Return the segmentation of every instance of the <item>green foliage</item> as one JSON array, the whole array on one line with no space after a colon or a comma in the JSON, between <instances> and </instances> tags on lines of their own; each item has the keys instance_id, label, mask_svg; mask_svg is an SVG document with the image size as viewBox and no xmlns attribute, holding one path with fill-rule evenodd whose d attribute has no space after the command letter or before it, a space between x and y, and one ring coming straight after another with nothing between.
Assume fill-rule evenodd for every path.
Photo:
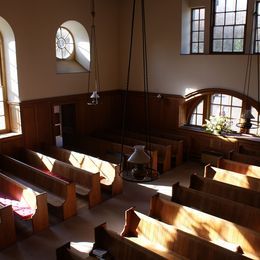
<instances>
[{"instance_id":1,"label":"green foliage","mask_svg":"<svg viewBox=\"0 0 260 260\"><path fill-rule=\"evenodd\" d=\"M218 133L225 132L231 132L231 129L232 121L230 121L228 117L224 116L210 116L209 121L207 118L206 120L206 124L203 125L204 129L205 127L206 132L220 134Z\"/></svg>"}]
</instances>

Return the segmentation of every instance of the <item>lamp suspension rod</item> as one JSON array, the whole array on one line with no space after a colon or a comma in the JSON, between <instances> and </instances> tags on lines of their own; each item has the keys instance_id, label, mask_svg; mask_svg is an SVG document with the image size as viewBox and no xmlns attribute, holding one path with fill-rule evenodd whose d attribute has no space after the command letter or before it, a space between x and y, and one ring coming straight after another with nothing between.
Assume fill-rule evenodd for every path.
<instances>
[{"instance_id":1,"label":"lamp suspension rod","mask_svg":"<svg viewBox=\"0 0 260 260\"><path fill-rule=\"evenodd\" d=\"M147 49L146 32L146 28L145 5L144 0L141 0L142 23L142 34L143 54L143 65L144 79L143 77L144 83L145 105L145 127L146 145L147 149L150 153L151 150L150 133L150 124L149 105L149 100L148 81L148 70L147 53Z\"/></svg>"},{"instance_id":2,"label":"lamp suspension rod","mask_svg":"<svg viewBox=\"0 0 260 260\"><path fill-rule=\"evenodd\" d=\"M125 132L126 124L127 103L127 98L129 89L130 77L131 66L132 58L133 41L133 37L135 22L135 14L136 4L136 0L133 0L132 13L131 29L130 42L129 52L128 65L127 75L126 90L124 94L124 100L122 120L122 124L121 143L121 160L120 158L121 164L121 168L123 164L123 152Z\"/></svg>"},{"instance_id":3,"label":"lamp suspension rod","mask_svg":"<svg viewBox=\"0 0 260 260\"><path fill-rule=\"evenodd\" d=\"M95 20L95 14L96 16L95 7L95 0L91 0L90 5L92 21L91 24L90 43L90 68L88 80L88 94L90 91L90 73L92 72L92 68L94 71L93 70L94 75L94 90L99 91L100 91L99 74L98 54L97 47L96 39ZM93 69L93 64L94 64L94 68Z\"/></svg>"}]
</instances>

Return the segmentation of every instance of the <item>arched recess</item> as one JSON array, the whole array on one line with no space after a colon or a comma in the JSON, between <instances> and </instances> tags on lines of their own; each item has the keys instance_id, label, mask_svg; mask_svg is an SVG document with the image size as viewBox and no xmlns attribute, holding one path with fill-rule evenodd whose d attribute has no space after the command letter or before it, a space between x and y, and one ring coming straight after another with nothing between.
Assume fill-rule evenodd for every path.
<instances>
[{"instance_id":1,"label":"arched recess","mask_svg":"<svg viewBox=\"0 0 260 260\"><path fill-rule=\"evenodd\" d=\"M85 72L89 70L90 64L90 42L88 33L84 26L80 23L74 20L70 20L61 24L60 27L66 28L72 35L74 40L74 54L72 59L65 60L61 60L56 57L57 63L57 72L60 73L70 73Z\"/></svg>"},{"instance_id":2,"label":"arched recess","mask_svg":"<svg viewBox=\"0 0 260 260\"><path fill-rule=\"evenodd\" d=\"M18 82L17 69L16 50L16 46L14 33L11 27L7 21L2 17L0 17L0 29L2 41L1 42L3 52L1 56L1 64L2 62L1 71L2 80L1 84L3 85L4 93L5 114L6 122L6 128L3 132L16 132L20 133L21 131L20 107L20 103Z\"/></svg>"},{"instance_id":3,"label":"arched recess","mask_svg":"<svg viewBox=\"0 0 260 260\"><path fill-rule=\"evenodd\" d=\"M236 113L237 121L245 111L249 109L254 115L256 119L252 121L257 125L259 125L260 119L259 115L260 109L260 104L255 100L241 93L232 90L228 90L219 88L212 88L208 89L204 89L197 91L191 93L185 96L185 102L183 106L185 113L185 122L187 126L200 127L202 125L195 125L190 122L196 122L196 120L192 120L192 116L194 116L194 111L196 111L199 104L203 101L203 107L202 111L203 119L203 123L205 123L205 119L208 119L212 113L212 97L217 94L223 96L227 97L231 100L229 104L225 103L220 105L223 107L226 107L232 111L233 106L238 111L240 111ZM260 129L256 131L252 129L249 133L256 134L260 135ZM230 116L231 120L235 118L235 116ZM233 129L237 131L239 129Z\"/></svg>"}]
</instances>

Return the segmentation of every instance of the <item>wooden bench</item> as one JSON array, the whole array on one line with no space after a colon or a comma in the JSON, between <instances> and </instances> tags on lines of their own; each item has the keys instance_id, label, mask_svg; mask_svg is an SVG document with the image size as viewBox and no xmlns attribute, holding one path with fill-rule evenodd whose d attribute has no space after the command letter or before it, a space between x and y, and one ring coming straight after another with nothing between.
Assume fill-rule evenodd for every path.
<instances>
[{"instance_id":1,"label":"wooden bench","mask_svg":"<svg viewBox=\"0 0 260 260\"><path fill-rule=\"evenodd\" d=\"M169 171L171 168L171 145L166 145L155 143L150 143L149 146L151 147L145 147L148 149L152 150L157 151L158 155L158 159L157 164L158 162L159 171L164 172ZM146 142L144 140L135 138L125 137L124 140L124 144L128 145L129 146L142 145L146 146ZM102 139L109 140L112 142L115 142L120 143L122 138L118 135L111 133L103 133L102 135L98 136L98 137Z\"/></svg>"},{"instance_id":2,"label":"wooden bench","mask_svg":"<svg viewBox=\"0 0 260 260\"><path fill-rule=\"evenodd\" d=\"M109 141L104 139L96 138L88 136L83 137L79 140L75 139L75 144L74 149L83 153L89 154L107 161L111 162L116 163L116 164L121 163L121 153L122 151L125 158L126 158L131 154L134 152L134 148L131 146L127 145L123 145L123 151L122 149L122 145L119 143ZM149 155L151 156L151 164L150 166L153 170L155 177L158 175L157 166L158 157L157 155L157 151L149 151ZM126 163L120 167L125 169L127 168L127 164Z\"/></svg>"},{"instance_id":3,"label":"wooden bench","mask_svg":"<svg viewBox=\"0 0 260 260\"><path fill-rule=\"evenodd\" d=\"M14 243L16 240L16 234L15 227L13 210L11 205L7 206L2 206L0 203L0 249L6 248L7 247Z\"/></svg>"},{"instance_id":4,"label":"wooden bench","mask_svg":"<svg viewBox=\"0 0 260 260\"><path fill-rule=\"evenodd\" d=\"M234 201L246 204L250 206L260 208L260 192L255 191L253 190L240 187L214 180L213 180L209 178L201 177L195 174L192 174L190 178L190 188L208 193L228 199Z\"/></svg>"},{"instance_id":5,"label":"wooden bench","mask_svg":"<svg viewBox=\"0 0 260 260\"><path fill-rule=\"evenodd\" d=\"M49 226L48 214L47 199L47 193L39 193L33 190L1 173L0 174L0 204L4 206L11 205L15 214L21 219L27 221L31 221L33 230L35 232L41 231L45 229Z\"/></svg>"},{"instance_id":6,"label":"wooden bench","mask_svg":"<svg viewBox=\"0 0 260 260\"><path fill-rule=\"evenodd\" d=\"M152 197L150 203L150 216L159 220L167 224L173 225L177 228L210 241L218 245L234 251L244 252L244 255L250 258L257 259L260 257L260 233L254 231L225 220L189 207L178 204L167 200L160 197L159 193L158 193Z\"/></svg>"},{"instance_id":7,"label":"wooden bench","mask_svg":"<svg viewBox=\"0 0 260 260\"><path fill-rule=\"evenodd\" d=\"M57 260L75 259L75 255L77 259L92 259L91 255L94 255L95 250L102 250L107 251L107 255L102 259L108 259L129 260L140 259L145 260L156 259L160 260L165 259L157 254L133 242L128 239L121 236L115 232L106 228L106 224L105 223L95 227L94 233L95 231L95 242L92 248L89 253L83 253L78 251L75 247L76 247L75 243L70 243L70 242L59 248L56 251ZM174 253L171 259L188 259ZM90 243L88 241L85 246L88 247ZM93 256L93 259L97 259L97 258ZM89 251L87 247L87 251Z\"/></svg>"},{"instance_id":8,"label":"wooden bench","mask_svg":"<svg viewBox=\"0 0 260 260\"><path fill-rule=\"evenodd\" d=\"M149 137L151 142L153 143L166 145L170 145L171 147L171 156L172 162L173 160L172 166L177 166L183 163L183 140L179 139L171 139L164 137L163 137L151 135ZM126 137L128 137L141 140L146 140L146 134L128 131L126 133ZM113 130L108 131L110 132L120 134L119 131Z\"/></svg>"},{"instance_id":9,"label":"wooden bench","mask_svg":"<svg viewBox=\"0 0 260 260\"><path fill-rule=\"evenodd\" d=\"M233 252L199 237L183 231L171 225L169 225L138 212L131 208L125 212L125 225L121 235L142 246L168 259L172 259L172 254L173 252L188 258L189 259L239 259L250 259L245 256L236 252Z\"/></svg>"},{"instance_id":10,"label":"wooden bench","mask_svg":"<svg viewBox=\"0 0 260 260\"><path fill-rule=\"evenodd\" d=\"M210 178L217 181L233 185L244 188L249 189L260 192L260 179L254 178L256 177L247 176L240 174L236 172L216 167L212 167L211 165L206 165L204 169L204 177Z\"/></svg>"},{"instance_id":11,"label":"wooden bench","mask_svg":"<svg viewBox=\"0 0 260 260\"><path fill-rule=\"evenodd\" d=\"M92 156L62 148L60 148L53 146L49 146L43 148L43 153L48 155L56 159L64 162L86 171L94 173L100 172L100 178L101 188L107 189L107 188L111 189L112 195L114 195L121 193L123 188L123 183L122 179L120 175L120 165L111 163Z\"/></svg>"},{"instance_id":12,"label":"wooden bench","mask_svg":"<svg viewBox=\"0 0 260 260\"><path fill-rule=\"evenodd\" d=\"M12 178L15 177L18 181L23 183L27 186L39 192L47 191L47 201L51 209L53 209L56 214L63 219L66 219L75 215L76 215L76 198L75 185L74 183L70 183L54 176L48 175L40 170L33 167L18 160L8 156L0 154L0 168Z\"/></svg>"},{"instance_id":13,"label":"wooden bench","mask_svg":"<svg viewBox=\"0 0 260 260\"><path fill-rule=\"evenodd\" d=\"M220 168L232 171L249 176L260 179L260 168L259 166L251 165L246 163L238 162L227 159L221 158L217 163L217 167Z\"/></svg>"},{"instance_id":14,"label":"wooden bench","mask_svg":"<svg viewBox=\"0 0 260 260\"><path fill-rule=\"evenodd\" d=\"M96 205L100 204L102 200L101 197L100 180L100 176L99 171L91 172L86 171L73 166L67 163L57 160L54 158L45 155L41 153L26 149L25 149L19 157L23 162L28 164L44 172L49 174L54 175L58 178L65 179L66 181L75 183L76 189L76 193L87 198L89 207L90 209Z\"/></svg>"},{"instance_id":15,"label":"wooden bench","mask_svg":"<svg viewBox=\"0 0 260 260\"><path fill-rule=\"evenodd\" d=\"M228 159L230 159L230 160L244 163L252 165L260 166L260 156L253 155L241 153L234 151L230 151L229 154Z\"/></svg>"},{"instance_id":16,"label":"wooden bench","mask_svg":"<svg viewBox=\"0 0 260 260\"><path fill-rule=\"evenodd\" d=\"M235 223L242 226L247 227L256 231L260 233L260 227L259 223L260 215L260 209L253 207L224 198L207 193L189 188L184 187L179 185L179 183L175 183L172 187L172 201L183 205L197 209L204 212L227 220Z\"/></svg>"}]
</instances>

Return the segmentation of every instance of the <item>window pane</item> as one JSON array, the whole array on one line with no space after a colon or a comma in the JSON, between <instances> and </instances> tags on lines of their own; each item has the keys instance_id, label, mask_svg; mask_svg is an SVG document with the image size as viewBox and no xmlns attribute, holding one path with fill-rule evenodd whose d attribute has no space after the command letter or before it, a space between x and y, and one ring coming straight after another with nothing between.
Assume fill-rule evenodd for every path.
<instances>
[{"instance_id":1,"label":"window pane","mask_svg":"<svg viewBox=\"0 0 260 260\"><path fill-rule=\"evenodd\" d=\"M222 38L223 31L223 27L215 27L214 30L214 36L215 40L217 38Z\"/></svg>"},{"instance_id":2,"label":"window pane","mask_svg":"<svg viewBox=\"0 0 260 260\"><path fill-rule=\"evenodd\" d=\"M0 116L4 116L5 115L4 108L4 103L2 102L0 102Z\"/></svg>"},{"instance_id":3,"label":"window pane","mask_svg":"<svg viewBox=\"0 0 260 260\"><path fill-rule=\"evenodd\" d=\"M202 8L200 10L200 19L205 19L205 10L206 9Z\"/></svg>"},{"instance_id":4,"label":"window pane","mask_svg":"<svg viewBox=\"0 0 260 260\"><path fill-rule=\"evenodd\" d=\"M192 40L193 42L197 42L198 41L198 37L199 33L197 32L193 32L192 35Z\"/></svg>"},{"instance_id":5,"label":"window pane","mask_svg":"<svg viewBox=\"0 0 260 260\"><path fill-rule=\"evenodd\" d=\"M194 31L198 31L199 27L199 25L198 21L193 21L192 31L193 30Z\"/></svg>"},{"instance_id":6,"label":"window pane","mask_svg":"<svg viewBox=\"0 0 260 260\"><path fill-rule=\"evenodd\" d=\"M231 96L229 95L222 94L222 104L225 105L231 105Z\"/></svg>"},{"instance_id":7,"label":"window pane","mask_svg":"<svg viewBox=\"0 0 260 260\"><path fill-rule=\"evenodd\" d=\"M204 22L205 24L204 20L199 22L201 23L199 24L201 32L202 30L203 32L205 28L204 27Z\"/></svg>"},{"instance_id":8,"label":"window pane","mask_svg":"<svg viewBox=\"0 0 260 260\"><path fill-rule=\"evenodd\" d=\"M198 51L198 43L193 43L192 46L192 53L197 53Z\"/></svg>"},{"instance_id":9,"label":"window pane","mask_svg":"<svg viewBox=\"0 0 260 260\"><path fill-rule=\"evenodd\" d=\"M0 101L3 101L3 87L0 87Z\"/></svg>"},{"instance_id":10,"label":"window pane","mask_svg":"<svg viewBox=\"0 0 260 260\"><path fill-rule=\"evenodd\" d=\"M216 18L215 23L217 25L224 25L224 13L218 13L217 15L216 13L215 20Z\"/></svg>"},{"instance_id":11,"label":"window pane","mask_svg":"<svg viewBox=\"0 0 260 260\"><path fill-rule=\"evenodd\" d=\"M193 14L193 20L198 20L199 18L199 9L194 9Z\"/></svg>"},{"instance_id":12,"label":"window pane","mask_svg":"<svg viewBox=\"0 0 260 260\"><path fill-rule=\"evenodd\" d=\"M221 115L225 116L230 117L231 111L231 107L229 106L223 106L221 111Z\"/></svg>"},{"instance_id":13,"label":"window pane","mask_svg":"<svg viewBox=\"0 0 260 260\"><path fill-rule=\"evenodd\" d=\"M234 0L229 0L227 1L226 2L226 11L235 11L236 7L236 1Z\"/></svg>"},{"instance_id":14,"label":"window pane","mask_svg":"<svg viewBox=\"0 0 260 260\"><path fill-rule=\"evenodd\" d=\"M223 43L223 51L227 52L231 52L233 48L232 47L232 40L224 40Z\"/></svg>"},{"instance_id":15,"label":"window pane","mask_svg":"<svg viewBox=\"0 0 260 260\"><path fill-rule=\"evenodd\" d=\"M247 8L247 0L237 0L237 10L246 10Z\"/></svg>"},{"instance_id":16,"label":"window pane","mask_svg":"<svg viewBox=\"0 0 260 260\"><path fill-rule=\"evenodd\" d=\"M239 119L241 116L241 108L233 107L232 108L231 118L235 118Z\"/></svg>"},{"instance_id":17,"label":"window pane","mask_svg":"<svg viewBox=\"0 0 260 260\"><path fill-rule=\"evenodd\" d=\"M244 43L243 39L235 39L234 42L234 46L232 47L234 47L233 51L238 52L244 51L243 50L243 44L244 46L243 42Z\"/></svg>"},{"instance_id":18,"label":"window pane","mask_svg":"<svg viewBox=\"0 0 260 260\"><path fill-rule=\"evenodd\" d=\"M204 41L204 32L200 32L199 35L199 41L202 42Z\"/></svg>"},{"instance_id":19,"label":"window pane","mask_svg":"<svg viewBox=\"0 0 260 260\"><path fill-rule=\"evenodd\" d=\"M246 12L237 12L236 15L236 24L245 24L246 22Z\"/></svg>"},{"instance_id":20,"label":"window pane","mask_svg":"<svg viewBox=\"0 0 260 260\"><path fill-rule=\"evenodd\" d=\"M197 125L202 126L203 122L203 116L201 115L197 115Z\"/></svg>"},{"instance_id":21,"label":"window pane","mask_svg":"<svg viewBox=\"0 0 260 260\"><path fill-rule=\"evenodd\" d=\"M235 22L235 13L226 13L226 25L233 25Z\"/></svg>"},{"instance_id":22,"label":"window pane","mask_svg":"<svg viewBox=\"0 0 260 260\"><path fill-rule=\"evenodd\" d=\"M242 100L238 98L234 97L232 99L232 104L233 106L237 106L242 107Z\"/></svg>"},{"instance_id":23,"label":"window pane","mask_svg":"<svg viewBox=\"0 0 260 260\"><path fill-rule=\"evenodd\" d=\"M211 115L216 116L220 115L220 105L212 105L211 108Z\"/></svg>"},{"instance_id":24,"label":"window pane","mask_svg":"<svg viewBox=\"0 0 260 260\"><path fill-rule=\"evenodd\" d=\"M235 26L234 29L234 38L243 38L244 36L244 26Z\"/></svg>"},{"instance_id":25,"label":"window pane","mask_svg":"<svg viewBox=\"0 0 260 260\"><path fill-rule=\"evenodd\" d=\"M212 95L212 101L210 101L214 104L220 104L221 102L221 94L216 94Z\"/></svg>"},{"instance_id":26,"label":"window pane","mask_svg":"<svg viewBox=\"0 0 260 260\"><path fill-rule=\"evenodd\" d=\"M216 3L216 12L224 12L225 10L225 0L217 0Z\"/></svg>"},{"instance_id":27,"label":"window pane","mask_svg":"<svg viewBox=\"0 0 260 260\"><path fill-rule=\"evenodd\" d=\"M4 130L6 127L5 121L5 117L4 116L0 116L0 130Z\"/></svg>"},{"instance_id":28,"label":"window pane","mask_svg":"<svg viewBox=\"0 0 260 260\"><path fill-rule=\"evenodd\" d=\"M192 115L191 117L190 124L192 125L196 125L196 119L195 115Z\"/></svg>"},{"instance_id":29,"label":"window pane","mask_svg":"<svg viewBox=\"0 0 260 260\"><path fill-rule=\"evenodd\" d=\"M199 53L204 53L204 43L199 43Z\"/></svg>"},{"instance_id":30,"label":"window pane","mask_svg":"<svg viewBox=\"0 0 260 260\"><path fill-rule=\"evenodd\" d=\"M222 52L222 40L214 40L213 43L213 51L216 52Z\"/></svg>"},{"instance_id":31,"label":"window pane","mask_svg":"<svg viewBox=\"0 0 260 260\"><path fill-rule=\"evenodd\" d=\"M233 38L233 27L229 26L231 27L225 27L224 30L224 38Z\"/></svg>"}]
</instances>

